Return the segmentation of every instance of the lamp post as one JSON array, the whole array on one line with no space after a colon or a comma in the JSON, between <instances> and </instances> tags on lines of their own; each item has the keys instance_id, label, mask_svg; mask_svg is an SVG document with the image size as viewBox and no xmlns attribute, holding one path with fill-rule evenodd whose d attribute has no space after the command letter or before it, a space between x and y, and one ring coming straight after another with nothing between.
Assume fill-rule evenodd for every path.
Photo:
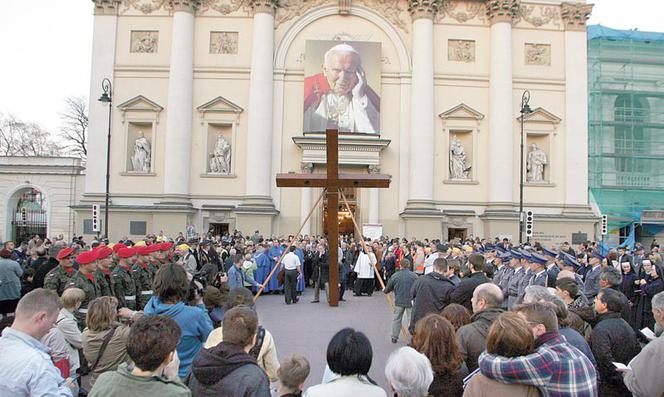
<instances>
[{"instance_id":1,"label":"lamp post","mask_svg":"<svg viewBox=\"0 0 664 397\"><path fill-rule=\"evenodd\" d=\"M107 142L106 165L106 175L105 196L104 219L104 234L105 238L108 238L108 233L109 215L108 211L109 207L109 192L110 170L110 156L111 134L112 99L112 86L111 82L108 78L104 78L102 82L102 87L103 93L98 100L103 103L108 103L108 127Z\"/></svg>"},{"instance_id":2,"label":"lamp post","mask_svg":"<svg viewBox=\"0 0 664 397\"><path fill-rule=\"evenodd\" d=\"M520 182L519 205L519 244L522 244L523 224L524 220L523 203L524 181L524 116L532 112L531 108L529 106L530 92L527 90L523 92L521 100L520 117Z\"/></svg>"}]
</instances>

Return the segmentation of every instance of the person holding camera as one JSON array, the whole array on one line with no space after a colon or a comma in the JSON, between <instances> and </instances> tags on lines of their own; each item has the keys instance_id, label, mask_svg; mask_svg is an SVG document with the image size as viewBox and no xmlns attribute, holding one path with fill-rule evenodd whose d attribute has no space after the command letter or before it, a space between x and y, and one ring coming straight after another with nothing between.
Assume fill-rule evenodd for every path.
<instances>
[{"instance_id":1,"label":"person holding camera","mask_svg":"<svg viewBox=\"0 0 664 397\"><path fill-rule=\"evenodd\" d=\"M195 278L190 282L184 268L176 264L167 264L160 268L155 276L153 287L155 295L148 302L144 309L145 315L165 315L176 321L182 330L180 339L176 349L180 360L178 375L184 378L194 358L213 329L213 325L203 301L205 290L203 283ZM188 306L185 302L189 294L196 306Z\"/></svg>"}]
</instances>

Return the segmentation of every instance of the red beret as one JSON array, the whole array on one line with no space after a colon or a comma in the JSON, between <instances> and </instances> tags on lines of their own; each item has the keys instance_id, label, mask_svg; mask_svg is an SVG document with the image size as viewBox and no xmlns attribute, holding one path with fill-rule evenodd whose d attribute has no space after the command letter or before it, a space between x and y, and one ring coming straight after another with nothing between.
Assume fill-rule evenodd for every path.
<instances>
[{"instance_id":1,"label":"red beret","mask_svg":"<svg viewBox=\"0 0 664 397\"><path fill-rule=\"evenodd\" d=\"M96 250L97 255L97 259L104 259L110 256L113 252L113 250L107 246L99 246Z\"/></svg>"},{"instance_id":2,"label":"red beret","mask_svg":"<svg viewBox=\"0 0 664 397\"><path fill-rule=\"evenodd\" d=\"M118 253L120 249L127 248L126 244L118 243L113 246L113 252Z\"/></svg>"},{"instance_id":3,"label":"red beret","mask_svg":"<svg viewBox=\"0 0 664 397\"><path fill-rule=\"evenodd\" d=\"M89 264L97 260L97 252L95 251L86 251L81 253L77 256L76 260L79 264L84 265Z\"/></svg>"},{"instance_id":4,"label":"red beret","mask_svg":"<svg viewBox=\"0 0 664 397\"><path fill-rule=\"evenodd\" d=\"M119 257L122 258L129 258L137 254L137 250L135 248L131 248L125 247L126 248L121 248L121 249L117 251Z\"/></svg>"},{"instance_id":5,"label":"red beret","mask_svg":"<svg viewBox=\"0 0 664 397\"><path fill-rule=\"evenodd\" d=\"M56 259L61 260L66 258L74 253L75 249L70 247L66 247L62 249L61 249L58 254L56 258Z\"/></svg>"},{"instance_id":6,"label":"red beret","mask_svg":"<svg viewBox=\"0 0 664 397\"><path fill-rule=\"evenodd\" d=\"M148 246L149 252L150 253L152 253L161 251L161 244L157 243L158 244L153 244Z\"/></svg>"},{"instance_id":7,"label":"red beret","mask_svg":"<svg viewBox=\"0 0 664 397\"><path fill-rule=\"evenodd\" d=\"M136 247L136 249L137 255L144 256L146 256L150 254L150 246L138 246L140 247Z\"/></svg>"},{"instance_id":8,"label":"red beret","mask_svg":"<svg viewBox=\"0 0 664 397\"><path fill-rule=\"evenodd\" d=\"M173 246L174 244L171 242L166 242L161 244L161 251L166 251L170 250Z\"/></svg>"}]
</instances>

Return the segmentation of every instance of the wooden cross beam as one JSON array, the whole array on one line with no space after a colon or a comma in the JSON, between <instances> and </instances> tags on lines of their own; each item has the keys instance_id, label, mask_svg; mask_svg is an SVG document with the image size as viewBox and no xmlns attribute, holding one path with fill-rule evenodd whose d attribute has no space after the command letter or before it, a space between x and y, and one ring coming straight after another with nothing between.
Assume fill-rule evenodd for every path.
<instances>
[{"instance_id":1,"label":"wooden cross beam","mask_svg":"<svg viewBox=\"0 0 664 397\"><path fill-rule=\"evenodd\" d=\"M328 300L330 306L338 306L339 290L336 286L339 284L338 259L339 227L338 223L339 189L344 187L371 188L389 188L391 176L383 174L338 174L338 130L328 129L326 132L327 174L305 174L285 173L277 174L276 181L277 187L323 187L327 189L326 195L328 202L327 206L329 225L328 235L329 249L329 283ZM356 236L360 239L364 236Z\"/></svg>"}]
</instances>

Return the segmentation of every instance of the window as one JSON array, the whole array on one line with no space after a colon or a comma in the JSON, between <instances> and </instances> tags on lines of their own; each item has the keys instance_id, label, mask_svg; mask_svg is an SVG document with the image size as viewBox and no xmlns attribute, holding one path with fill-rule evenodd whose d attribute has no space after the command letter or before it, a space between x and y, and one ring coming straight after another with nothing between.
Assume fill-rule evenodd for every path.
<instances>
[{"instance_id":1,"label":"window","mask_svg":"<svg viewBox=\"0 0 664 397\"><path fill-rule=\"evenodd\" d=\"M91 234L95 234L97 233L93 231L92 219L84 219L83 222L83 234L87 234L85 235Z\"/></svg>"},{"instance_id":2,"label":"window","mask_svg":"<svg viewBox=\"0 0 664 397\"><path fill-rule=\"evenodd\" d=\"M130 228L130 235L138 235L143 236L147 234L147 222L143 221L130 221L129 230Z\"/></svg>"}]
</instances>

